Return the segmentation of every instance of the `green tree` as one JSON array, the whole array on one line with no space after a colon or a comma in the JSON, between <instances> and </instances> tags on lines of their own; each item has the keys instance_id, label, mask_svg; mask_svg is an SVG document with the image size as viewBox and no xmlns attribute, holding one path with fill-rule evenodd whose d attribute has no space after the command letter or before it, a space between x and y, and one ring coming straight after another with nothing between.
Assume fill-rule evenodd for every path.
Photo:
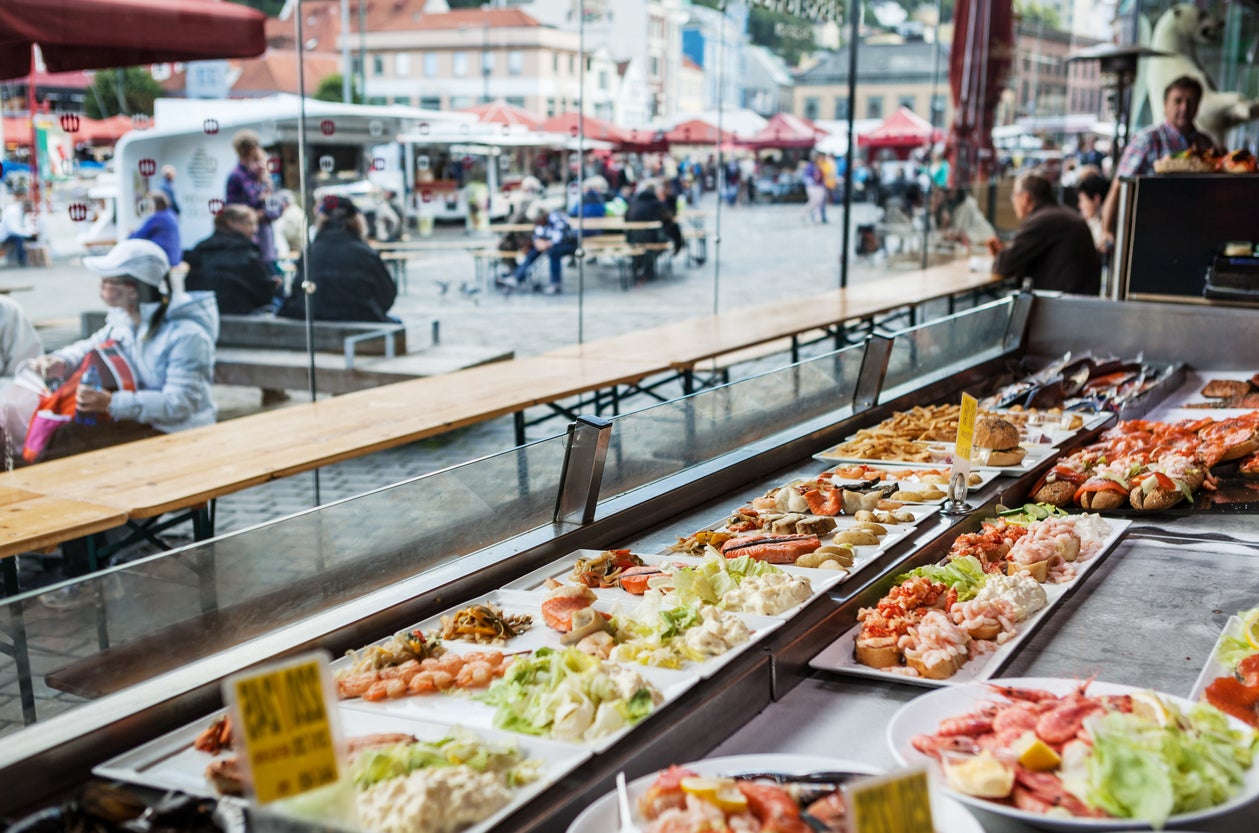
<instances>
[{"instance_id":1,"label":"green tree","mask_svg":"<svg viewBox=\"0 0 1259 833\"><path fill-rule=\"evenodd\" d=\"M796 66L802 55L813 51L815 47L814 29L811 22L802 18L782 13L771 11L759 6L751 6L748 24L748 34L751 42L765 47L779 56L790 66Z\"/></svg>"},{"instance_id":2,"label":"green tree","mask_svg":"<svg viewBox=\"0 0 1259 833\"><path fill-rule=\"evenodd\" d=\"M1057 30L1061 28L1061 17L1058 9L1047 4L1038 2L1034 0L1015 0L1014 6L1015 14L1021 18L1024 24L1032 24L1041 23L1047 28Z\"/></svg>"},{"instance_id":3,"label":"green tree","mask_svg":"<svg viewBox=\"0 0 1259 833\"><path fill-rule=\"evenodd\" d=\"M342 74L335 73L325 77L321 80L313 97L317 100L333 102L343 102L343 85ZM363 103L363 97L358 87L357 78L351 81L351 101L356 104Z\"/></svg>"},{"instance_id":4,"label":"green tree","mask_svg":"<svg viewBox=\"0 0 1259 833\"><path fill-rule=\"evenodd\" d=\"M452 10L461 9L472 9L479 8L486 4L486 0L447 0L449 6Z\"/></svg>"},{"instance_id":5,"label":"green tree","mask_svg":"<svg viewBox=\"0 0 1259 833\"><path fill-rule=\"evenodd\" d=\"M164 91L146 68L138 67L97 70L85 102L85 112L91 118L100 119L123 113L152 115L154 110L153 100L164 95Z\"/></svg>"},{"instance_id":6,"label":"green tree","mask_svg":"<svg viewBox=\"0 0 1259 833\"><path fill-rule=\"evenodd\" d=\"M271 17L277 17L284 6L284 0L230 0L228 1L256 9Z\"/></svg>"}]
</instances>

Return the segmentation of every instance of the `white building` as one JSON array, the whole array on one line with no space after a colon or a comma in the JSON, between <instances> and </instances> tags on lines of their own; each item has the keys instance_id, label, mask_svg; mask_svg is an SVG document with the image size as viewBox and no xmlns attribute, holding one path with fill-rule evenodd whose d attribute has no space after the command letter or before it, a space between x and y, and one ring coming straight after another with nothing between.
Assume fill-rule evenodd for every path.
<instances>
[{"instance_id":1,"label":"white building","mask_svg":"<svg viewBox=\"0 0 1259 833\"><path fill-rule=\"evenodd\" d=\"M722 107L731 109L744 107L744 81L747 71L744 51L748 44L746 32L749 12L746 4L740 0L735 0L728 5L724 17L721 11L701 6L691 5L687 10L683 36L688 53L700 52L697 62L703 69L705 86L704 109L716 109L720 103Z\"/></svg>"},{"instance_id":2,"label":"white building","mask_svg":"<svg viewBox=\"0 0 1259 833\"><path fill-rule=\"evenodd\" d=\"M614 3L610 0L495 0L495 5L523 10L543 24L574 33L582 27L581 11L584 5L584 41L587 52L603 48L619 63L629 62L638 64L650 98L649 119L669 120L676 112L681 70L681 40L682 0L622 0Z\"/></svg>"}]
</instances>

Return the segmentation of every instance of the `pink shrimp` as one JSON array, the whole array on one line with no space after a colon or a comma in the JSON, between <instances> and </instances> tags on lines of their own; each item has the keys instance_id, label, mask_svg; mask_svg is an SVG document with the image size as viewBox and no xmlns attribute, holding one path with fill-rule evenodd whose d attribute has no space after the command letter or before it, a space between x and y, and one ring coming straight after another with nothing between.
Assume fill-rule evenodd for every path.
<instances>
[{"instance_id":1,"label":"pink shrimp","mask_svg":"<svg viewBox=\"0 0 1259 833\"><path fill-rule=\"evenodd\" d=\"M412 677L408 686L408 693L417 695L435 692L437 688L434 678L436 672L425 670L416 674Z\"/></svg>"},{"instance_id":2,"label":"pink shrimp","mask_svg":"<svg viewBox=\"0 0 1259 833\"><path fill-rule=\"evenodd\" d=\"M493 671L487 662L480 661L466 662L455 678L455 684L460 687L470 688L487 686L493 678Z\"/></svg>"}]
</instances>

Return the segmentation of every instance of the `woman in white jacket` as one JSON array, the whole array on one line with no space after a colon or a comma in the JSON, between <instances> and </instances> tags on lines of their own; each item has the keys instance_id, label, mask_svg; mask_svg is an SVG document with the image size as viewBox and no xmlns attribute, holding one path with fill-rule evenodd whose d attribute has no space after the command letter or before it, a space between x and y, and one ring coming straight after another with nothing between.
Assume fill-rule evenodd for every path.
<instances>
[{"instance_id":1,"label":"woman in white jacket","mask_svg":"<svg viewBox=\"0 0 1259 833\"><path fill-rule=\"evenodd\" d=\"M94 425L72 422L58 428L40 462L149 436L213 424L217 415L211 392L219 315L213 292L171 293L169 263L162 249L148 240L123 240L104 256L83 258L84 267L101 276L101 298L109 308L104 327L87 338L35 360L34 368L48 379L64 378L74 371L92 349L111 339L128 359L136 375L137 391L108 391L80 385L76 394L76 410L89 414L108 414L111 420Z\"/></svg>"}]
</instances>

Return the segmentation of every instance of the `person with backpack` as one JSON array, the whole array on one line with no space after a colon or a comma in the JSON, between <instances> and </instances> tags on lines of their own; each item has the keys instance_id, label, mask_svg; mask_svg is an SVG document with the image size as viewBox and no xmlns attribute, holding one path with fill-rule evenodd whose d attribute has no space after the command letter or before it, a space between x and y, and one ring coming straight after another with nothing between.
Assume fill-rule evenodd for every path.
<instances>
[{"instance_id":1,"label":"person with backpack","mask_svg":"<svg viewBox=\"0 0 1259 833\"><path fill-rule=\"evenodd\" d=\"M548 257L550 270L550 281L542 290L546 294L557 295L562 293L563 275L563 259L575 252L578 246L577 234L562 211L549 211L540 204L535 206L530 219L534 226L531 248L513 276L500 279L499 284L508 289L526 286L528 280L529 270L537 259L544 254Z\"/></svg>"}]
</instances>

